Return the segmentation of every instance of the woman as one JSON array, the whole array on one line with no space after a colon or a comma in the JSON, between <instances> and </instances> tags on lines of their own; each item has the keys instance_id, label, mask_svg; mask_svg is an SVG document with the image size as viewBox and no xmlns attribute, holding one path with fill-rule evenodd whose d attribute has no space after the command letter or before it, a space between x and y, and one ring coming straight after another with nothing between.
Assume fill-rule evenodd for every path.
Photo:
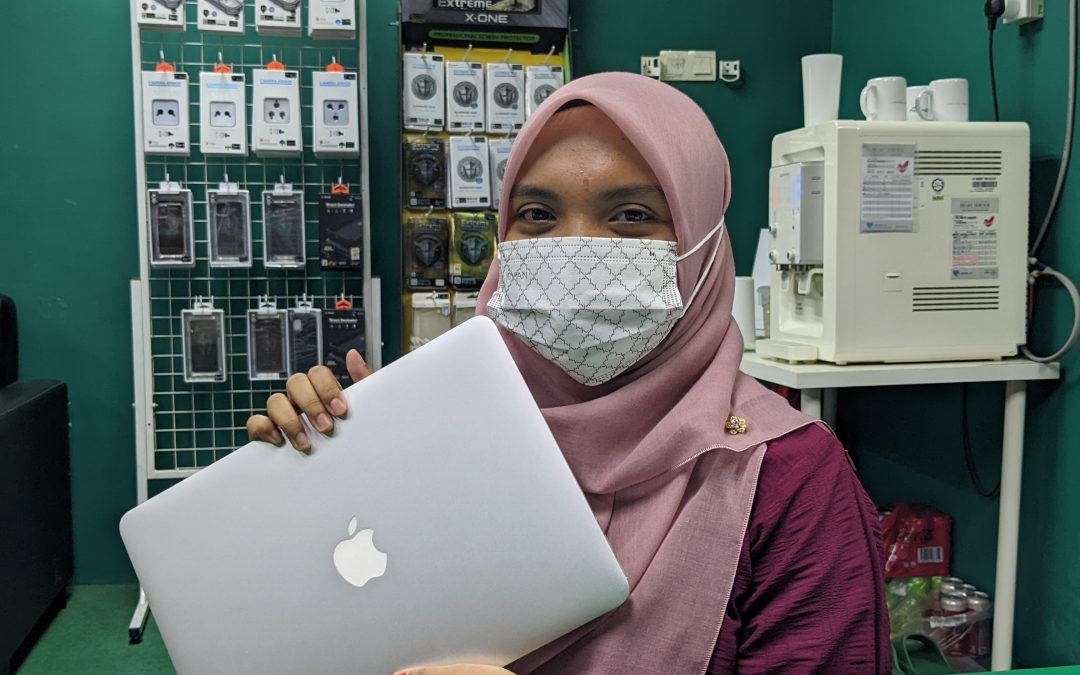
<instances>
[{"instance_id":1,"label":"woman","mask_svg":"<svg viewBox=\"0 0 1080 675\"><path fill-rule=\"evenodd\" d=\"M514 672L567 673L885 673L890 670L877 513L858 482L843 448L829 432L738 371L744 343L731 315L735 271L723 216L731 195L727 157L705 113L675 88L634 74L607 73L575 80L552 95L528 122L517 139L506 170L499 220L500 254L482 289L477 309L495 320L630 582L631 596L623 606L507 667ZM288 397L277 393L268 400L268 416L254 416L247 425L252 438L284 443L279 427L299 450L310 447L296 414L305 411L322 434L346 410L333 377L322 367L288 381ZM505 670L463 665L409 673L482 673ZM354 352L347 361L356 380L370 372Z\"/></svg>"}]
</instances>

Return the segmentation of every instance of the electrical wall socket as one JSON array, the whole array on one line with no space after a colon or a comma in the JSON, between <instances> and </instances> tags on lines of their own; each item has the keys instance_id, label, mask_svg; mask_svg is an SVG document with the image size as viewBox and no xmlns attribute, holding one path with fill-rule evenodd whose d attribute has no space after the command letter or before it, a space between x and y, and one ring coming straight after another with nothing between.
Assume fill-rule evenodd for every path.
<instances>
[{"instance_id":1,"label":"electrical wall socket","mask_svg":"<svg viewBox=\"0 0 1080 675\"><path fill-rule=\"evenodd\" d=\"M183 32L186 26L183 0L132 0L136 14L138 24L141 29L148 30L172 32Z\"/></svg>"},{"instance_id":2,"label":"electrical wall socket","mask_svg":"<svg viewBox=\"0 0 1080 675\"><path fill-rule=\"evenodd\" d=\"M1044 0L1005 0L1005 9L1002 19L1003 23L1008 24L1022 24L1044 19Z\"/></svg>"},{"instance_id":3,"label":"electrical wall socket","mask_svg":"<svg viewBox=\"0 0 1080 675\"><path fill-rule=\"evenodd\" d=\"M247 132L245 91L246 77L241 73L217 73L204 71L199 74L200 134L199 142L201 152L206 155L235 155L242 156L247 154Z\"/></svg>"},{"instance_id":4,"label":"electrical wall socket","mask_svg":"<svg viewBox=\"0 0 1080 675\"><path fill-rule=\"evenodd\" d=\"M256 0L255 7L255 20L256 32L260 35L295 37L301 37L302 31L300 13L300 0Z\"/></svg>"},{"instance_id":5,"label":"electrical wall socket","mask_svg":"<svg viewBox=\"0 0 1080 675\"><path fill-rule=\"evenodd\" d=\"M244 0L197 0L197 21L198 29L202 32L230 34L244 34Z\"/></svg>"},{"instance_id":6,"label":"electrical wall socket","mask_svg":"<svg viewBox=\"0 0 1080 675\"><path fill-rule=\"evenodd\" d=\"M312 76L313 104L313 151L317 157L349 157L354 158L359 156L358 92L358 77L356 72L314 72Z\"/></svg>"},{"instance_id":7,"label":"electrical wall socket","mask_svg":"<svg viewBox=\"0 0 1080 675\"><path fill-rule=\"evenodd\" d=\"M665 50L660 52L659 58L661 71L660 79L666 81L715 81L717 77L717 59L715 51L687 51Z\"/></svg>"},{"instance_id":8,"label":"electrical wall socket","mask_svg":"<svg viewBox=\"0 0 1080 675\"><path fill-rule=\"evenodd\" d=\"M308 0L308 35L314 39L331 39L350 40L355 37L356 17L355 0Z\"/></svg>"},{"instance_id":9,"label":"electrical wall socket","mask_svg":"<svg viewBox=\"0 0 1080 675\"><path fill-rule=\"evenodd\" d=\"M737 82L741 77L741 64L738 59L733 61L719 61L720 69L719 79L725 82L732 83Z\"/></svg>"},{"instance_id":10,"label":"electrical wall socket","mask_svg":"<svg viewBox=\"0 0 1080 675\"><path fill-rule=\"evenodd\" d=\"M143 146L145 154L189 155L190 149L188 77L186 73L172 72L142 71L142 110Z\"/></svg>"},{"instance_id":11,"label":"electrical wall socket","mask_svg":"<svg viewBox=\"0 0 1080 675\"><path fill-rule=\"evenodd\" d=\"M302 156L303 148L300 114L300 88L298 71L255 69L253 73L253 118L251 128L251 147L257 156Z\"/></svg>"}]
</instances>

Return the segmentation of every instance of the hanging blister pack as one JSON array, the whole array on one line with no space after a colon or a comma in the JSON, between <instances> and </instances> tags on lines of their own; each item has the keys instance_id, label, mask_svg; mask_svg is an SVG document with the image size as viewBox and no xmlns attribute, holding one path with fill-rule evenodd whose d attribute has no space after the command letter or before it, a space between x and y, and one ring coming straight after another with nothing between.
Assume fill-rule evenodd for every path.
<instances>
[{"instance_id":1,"label":"hanging blister pack","mask_svg":"<svg viewBox=\"0 0 1080 675\"><path fill-rule=\"evenodd\" d=\"M155 0L151 3L146 0L131 0L134 5L137 23L140 28L146 30L173 32L183 32L186 28L184 5L184 0Z\"/></svg>"},{"instance_id":2,"label":"hanging blister pack","mask_svg":"<svg viewBox=\"0 0 1080 675\"><path fill-rule=\"evenodd\" d=\"M190 155L189 103L188 78L186 73L174 71L171 65L162 62L155 71L142 71L142 101L143 149L146 154L175 155Z\"/></svg>"},{"instance_id":3,"label":"hanging blister pack","mask_svg":"<svg viewBox=\"0 0 1080 675\"><path fill-rule=\"evenodd\" d=\"M198 29L202 32L239 35L244 33L244 0L197 0L197 21ZM256 0L257 4L265 0Z\"/></svg>"},{"instance_id":4,"label":"hanging blister pack","mask_svg":"<svg viewBox=\"0 0 1080 675\"><path fill-rule=\"evenodd\" d=\"M308 0L308 36L314 39L343 40L353 40L356 35L356 4L354 0Z\"/></svg>"},{"instance_id":5,"label":"hanging blister pack","mask_svg":"<svg viewBox=\"0 0 1080 675\"><path fill-rule=\"evenodd\" d=\"M259 308L247 310L249 379L253 380L284 379L288 376L288 311L276 308L276 303L264 295L259 301Z\"/></svg>"},{"instance_id":6,"label":"hanging blister pack","mask_svg":"<svg viewBox=\"0 0 1080 675\"><path fill-rule=\"evenodd\" d=\"M537 65L525 67L525 85L526 95L525 100L526 104L525 109L526 119L532 116L538 106L559 88L563 85L564 81L562 66Z\"/></svg>"},{"instance_id":7,"label":"hanging blister pack","mask_svg":"<svg viewBox=\"0 0 1080 675\"><path fill-rule=\"evenodd\" d=\"M312 74L313 118L313 150L316 157L354 158L359 157L360 151L358 113L358 82L357 73L334 70L323 72L316 71Z\"/></svg>"},{"instance_id":8,"label":"hanging blister pack","mask_svg":"<svg viewBox=\"0 0 1080 675\"><path fill-rule=\"evenodd\" d=\"M446 95L447 107L446 112L447 130L453 132L483 132L485 125L485 97L483 64L479 62L457 61L447 61L445 65L446 73Z\"/></svg>"},{"instance_id":9,"label":"hanging blister pack","mask_svg":"<svg viewBox=\"0 0 1080 675\"><path fill-rule=\"evenodd\" d=\"M495 213L488 211L483 212L454 212L451 217L452 231L450 253L450 281L454 289L464 291L479 290L485 279L496 249L497 227L497 218Z\"/></svg>"},{"instance_id":10,"label":"hanging blister pack","mask_svg":"<svg viewBox=\"0 0 1080 675\"><path fill-rule=\"evenodd\" d=\"M304 209L304 197L303 192L293 190L292 185L281 181L270 190L262 192L264 225L263 229L264 263L265 267L300 268L304 267L306 260Z\"/></svg>"},{"instance_id":11,"label":"hanging blister pack","mask_svg":"<svg viewBox=\"0 0 1080 675\"><path fill-rule=\"evenodd\" d=\"M289 326L289 374L306 373L313 367L323 362L322 325L322 314L304 294L303 298L297 300L296 307L289 310L288 320Z\"/></svg>"},{"instance_id":12,"label":"hanging blister pack","mask_svg":"<svg viewBox=\"0 0 1080 675\"><path fill-rule=\"evenodd\" d=\"M492 178L492 185L491 189L492 197L492 208L497 210L500 206L500 202L506 168L513 145L513 139L501 138L497 139L489 139L488 143L490 159L489 165Z\"/></svg>"},{"instance_id":13,"label":"hanging blister pack","mask_svg":"<svg viewBox=\"0 0 1080 675\"><path fill-rule=\"evenodd\" d=\"M489 155L486 136L456 136L450 138L449 144L448 165L450 176L450 203L452 209L485 209L490 207L491 201L489 166Z\"/></svg>"},{"instance_id":14,"label":"hanging blister pack","mask_svg":"<svg viewBox=\"0 0 1080 675\"><path fill-rule=\"evenodd\" d=\"M251 139L252 150L260 157L301 156L303 152L299 73L295 70L286 70L280 62L272 60L266 69L253 69L253 85Z\"/></svg>"},{"instance_id":15,"label":"hanging blister pack","mask_svg":"<svg viewBox=\"0 0 1080 675\"><path fill-rule=\"evenodd\" d=\"M218 65L213 72L204 71L199 74L200 150L204 155L224 155L247 156L247 136L246 76L241 73L234 73L226 66Z\"/></svg>"},{"instance_id":16,"label":"hanging blister pack","mask_svg":"<svg viewBox=\"0 0 1080 675\"><path fill-rule=\"evenodd\" d=\"M404 125L406 129L420 131L441 130L445 123L445 98L444 93L445 81L444 58L440 55L423 52L408 52L403 55L404 101Z\"/></svg>"},{"instance_id":17,"label":"hanging blister pack","mask_svg":"<svg viewBox=\"0 0 1080 675\"><path fill-rule=\"evenodd\" d=\"M148 239L151 267L193 267L195 263L194 244L194 233L192 209L192 194L190 190L182 188L179 183L168 181L159 184L159 188L148 190Z\"/></svg>"},{"instance_id":18,"label":"hanging blister pack","mask_svg":"<svg viewBox=\"0 0 1080 675\"><path fill-rule=\"evenodd\" d=\"M524 72L521 64L495 62L487 64L486 75L486 92L487 96L486 113L486 131L490 133L515 133L520 130L525 120L524 91Z\"/></svg>"},{"instance_id":19,"label":"hanging blister pack","mask_svg":"<svg viewBox=\"0 0 1080 675\"><path fill-rule=\"evenodd\" d=\"M339 184L334 186L332 192L319 195L319 254L321 269L350 270L360 270L363 265L363 217L362 204L359 197L349 193L347 186Z\"/></svg>"},{"instance_id":20,"label":"hanging blister pack","mask_svg":"<svg viewBox=\"0 0 1080 675\"><path fill-rule=\"evenodd\" d=\"M206 301L200 296L196 296L191 309L181 310L182 338L184 365L184 381L188 383L213 382L223 382L227 380L225 344L224 311L213 307L213 297Z\"/></svg>"},{"instance_id":21,"label":"hanging blister pack","mask_svg":"<svg viewBox=\"0 0 1080 675\"><path fill-rule=\"evenodd\" d=\"M404 283L408 290L442 289L447 287L447 280L449 249L449 221L445 214L420 216L409 216L405 219L404 236Z\"/></svg>"},{"instance_id":22,"label":"hanging blister pack","mask_svg":"<svg viewBox=\"0 0 1080 675\"><path fill-rule=\"evenodd\" d=\"M347 387L353 383L346 366L346 358L349 351L355 349L366 359L366 343L364 313L362 309L353 307L352 301L342 297L337 297L334 309L328 309L323 312L323 362L335 375L342 386Z\"/></svg>"},{"instance_id":23,"label":"hanging blister pack","mask_svg":"<svg viewBox=\"0 0 1080 675\"><path fill-rule=\"evenodd\" d=\"M301 0L257 0L255 8L255 21L256 31L259 35L289 37L301 37L302 31L300 12Z\"/></svg>"},{"instance_id":24,"label":"hanging blister pack","mask_svg":"<svg viewBox=\"0 0 1080 675\"><path fill-rule=\"evenodd\" d=\"M250 208L250 196L248 190L242 190L237 183L224 182L219 184L217 189L207 189L207 221L210 257L209 261L210 267L230 267L249 268L252 263L252 254Z\"/></svg>"},{"instance_id":25,"label":"hanging blister pack","mask_svg":"<svg viewBox=\"0 0 1080 675\"><path fill-rule=\"evenodd\" d=\"M440 209L446 207L446 179L445 170L446 162L445 143L443 139L436 137L413 135L406 135L403 142L403 157L405 180L405 197L406 209L424 209L429 208Z\"/></svg>"}]
</instances>

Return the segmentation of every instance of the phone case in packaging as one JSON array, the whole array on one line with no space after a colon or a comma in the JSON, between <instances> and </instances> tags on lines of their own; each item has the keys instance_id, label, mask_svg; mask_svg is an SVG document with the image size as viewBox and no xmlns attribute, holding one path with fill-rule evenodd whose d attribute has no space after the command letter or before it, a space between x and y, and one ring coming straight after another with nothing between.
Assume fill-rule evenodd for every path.
<instances>
[{"instance_id":1,"label":"phone case in packaging","mask_svg":"<svg viewBox=\"0 0 1080 675\"><path fill-rule=\"evenodd\" d=\"M323 359L322 326L322 311L315 308L309 303L302 303L297 307L289 310L289 374L305 373L313 367L322 363Z\"/></svg>"},{"instance_id":2,"label":"phone case in packaging","mask_svg":"<svg viewBox=\"0 0 1080 675\"><path fill-rule=\"evenodd\" d=\"M428 130L441 130L445 123L445 98L444 93L445 81L444 58L440 55L422 52L408 52L403 55L404 123L406 129L421 131Z\"/></svg>"},{"instance_id":3,"label":"phone case in packaging","mask_svg":"<svg viewBox=\"0 0 1080 675\"><path fill-rule=\"evenodd\" d=\"M525 110L527 118L532 116L538 106L556 90L563 85L563 72L561 66L552 66L539 65L526 67L525 72L526 105Z\"/></svg>"},{"instance_id":4,"label":"phone case in packaging","mask_svg":"<svg viewBox=\"0 0 1080 675\"><path fill-rule=\"evenodd\" d=\"M222 382L226 381L224 315L222 310L213 308L208 304L197 303L195 309L186 309L181 312L184 361L184 381L188 383L213 382Z\"/></svg>"},{"instance_id":5,"label":"phone case in packaging","mask_svg":"<svg viewBox=\"0 0 1080 675\"><path fill-rule=\"evenodd\" d=\"M521 129L525 119L524 92L524 73L522 64L502 63L488 63L486 77L487 102L486 107L486 130L490 133L513 133Z\"/></svg>"},{"instance_id":6,"label":"phone case in packaging","mask_svg":"<svg viewBox=\"0 0 1080 675\"><path fill-rule=\"evenodd\" d=\"M489 164L489 155L486 138L482 136L450 138L448 166L451 182L450 189L451 209L483 209L490 208L491 202Z\"/></svg>"},{"instance_id":7,"label":"phone case in packaging","mask_svg":"<svg viewBox=\"0 0 1080 675\"><path fill-rule=\"evenodd\" d=\"M320 194L319 219L319 240L320 264L322 269L353 270L363 269L363 222L362 205L359 197L351 194L327 194Z\"/></svg>"},{"instance_id":8,"label":"phone case in packaging","mask_svg":"<svg viewBox=\"0 0 1080 675\"><path fill-rule=\"evenodd\" d=\"M492 208L496 209L500 208L500 202L506 168L509 158L513 143L513 139L489 139L490 169L492 180Z\"/></svg>"},{"instance_id":9,"label":"phone case in packaging","mask_svg":"<svg viewBox=\"0 0 1080 675\"><path fill-rule=\"evenodd\" d=\"M288 376L288 312L270 307L262 307L258 309L248 310L248 344L249 378L253 380L284 379Z\"/></svg>"},{"instance_id":10,"label":"phone case in packaging","mask_svg":"<svg viewBox=\"0 0 1080 675\"><path fill-rule=\"evenodd\" d=\"M479 62L447 61L446 66L447 130L454 132L483 132L485 124L485 106L486 102L484 88L483 64Z\"/></svg>"},{"instance_id":11,"label":"phone case in packaging","mask_svg":"<svg viewBox=\"0 0 1080 675\"><path fill-rule=\"evenodd\" d=\"M148 189L148 235L151 267L193 267L195 263L192 206L192 195L190 190L182 189L177 182L160 183L159 189Z\"/></svg>"},{"instance_id":12,"label":"phone case in packaging","mask_svg":"<svg viewBox=\"0 0 1080 675\"><path fill-rule=\"evenodd\" d=\"M497 222L496 214L492 212L457 212L452 215L452 239L450 251L450 273L451 283L454 289L465 291L479 289L487 275L496 248Z\"/></svg>"},{"instance_id":13,"label":"phone case in packaging","mask_svg":"<svg viewBox=\"0 0 1080 675\"><path fill-rule=\"evenodd\" d=\"M442 138L413 135L405 137L403 147L405 183L405 206L410 209L446 208L445 143Z\"/></svg>"},{"instance_id":14,"label":"phone case in packaging","mask_svg":"<svg viewBox=\"0 0 1080 675\"><path fill-rule=\"evenodd\" d=\"M405 221L404 264L404 284L410 290L425 289L441 289L447 287L449 243L449 221L445 214L429 216L408 216Z\"/></svg>"},{"instance_id":15,"label":"phone case in packaging","mask_svg":"<svg viewBox=\"0 0 1080 675\"><path fill-rule=\"evenodd\" d=\"M263 191L264 245L264 263L266 267L302 268L306 261L303 193L293 191L289 184L279 184L272 190Z\"/></svg>"},{"instance_id":16,"label":"phone case in packaging","mask_svg":"<svg viewBox=\"0 0 1080 675\"><path fill-rule=\"evenodd\" d=\"M355 349L364 357L366 356L365 347L365 323L363 310L358 308L337 308L323 310L323 363L334 372L343 388L352 385L352 380L346 368L346 356L350 350Z\"/></svg>"},{"instance_id":17,"label":"phone case in packaging","mask_svg":"<svg viewBox=\"0 0 1080 675\"><path fill-rule=\"evenodd\" d=\"M251 248L250 198L248 190L240 190L236 183L221 183L218 189L210 189L206 191L207 201L208 229L211 267L250 267L252 262Z\"/></svg>"}]
</instances>

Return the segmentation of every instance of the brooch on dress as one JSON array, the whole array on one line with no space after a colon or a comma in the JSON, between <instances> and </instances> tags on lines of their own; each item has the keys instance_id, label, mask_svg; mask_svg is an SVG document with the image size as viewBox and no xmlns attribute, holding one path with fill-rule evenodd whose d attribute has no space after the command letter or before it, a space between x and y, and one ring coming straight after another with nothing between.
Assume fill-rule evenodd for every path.
<instances>
[{"instance_id":1,"label":"brooch on dress","mask_svg":"<svg viewBox=\"0 0 1080 675\"><path fill-rule=\"evenodd\" d=\"M731 415L725 425L725 429L732 435L743 434L747 432L747 419Z\"/></svg>"}]
</instances>

